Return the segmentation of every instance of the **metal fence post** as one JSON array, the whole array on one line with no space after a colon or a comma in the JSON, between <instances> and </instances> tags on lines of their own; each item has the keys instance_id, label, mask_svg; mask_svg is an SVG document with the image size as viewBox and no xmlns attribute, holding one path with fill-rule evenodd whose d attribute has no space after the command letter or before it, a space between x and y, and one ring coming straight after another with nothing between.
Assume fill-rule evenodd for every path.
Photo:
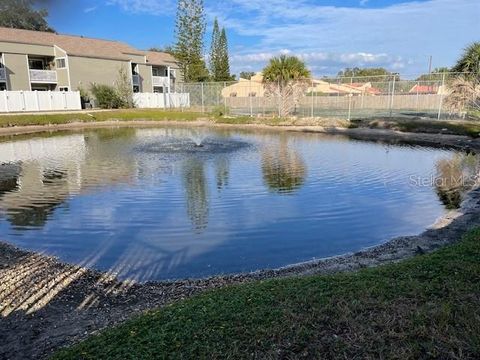
<instances>
[{"instance_id":1,"label":"metal fence post","mask_svg":"<svg viewBox=\"0 0 480 360\"><path fill-rule=\"evenodd\" d=\"M441 118L442 109L443 105L444 94L445 88L445 72L443 72L442 80L442 84L439 90L441 91L440 98L439 108L438 111L438 115L437 119L440 120Z\"/></svg>"},{"instance_id":2,"label":"metal fence post","mask_svg":"<svg viewBox=\"0 0 480 360\"><path fill-rule=\"evenodd\" d=\"M417 82L416 93L416 109L418 113L419 110L419 88L420 84L421 83Z\"/></svg>"},{"instance_id":3,"label":"metal fence post","mask_svg":"<svg viewBox=\"0 0 480 360\"><path fill-rule=\"evenodd\" d=\"M394 75L392 85L391 99L390 104L390 117L394 116L393 115L393 111L394 99L395 91L396 75Z\"/></svg>"},{"instance_id":4,"label":"metal fence post","mask_svg":"<svg viewBox=\"0 0 480 360\"><path fill-rule=\"evenodd\" d=\"M253 99L251 88L251 80L250 78L249 85L249 91L248 95L249 99L250 113L250 117L253 117L253 110L252 97Z\"/></svg>"},{"instance_id":5,"label":"metal fence post","mask_svg":"<svg viewBox=\"0 0 480 360\"><path fill-rule=\"evenodd\" d=\"M226 96L223 95L223 90L227 87L226 82L224 82L224 86L221 92L222 94L222 96L224 100L224 114L227 114L227 101Z\"/></svg>"},{"instance_id":6,"label":"metal fence post","mask_svg":"<svg viewBox=\"0 0 480 360\"><path fill-rule=\"evenodd\" d=\"M314 93L313 78L311 81L311 93L310 91L311 99L311 116L313 119L314 115Z\"/></svg>"},{"instance_id":7,"label":"metal fence post","mask_svg":"<svg viewBox=\"0 0 480 360\"><path fill-rule=\"evenodd\" d=\"M205 113L205 109L204 96L204 84L202 81L201 86L201 99L202 109L202 113Z\"/></svg>"},{"instance_id":8,"label":"metal fence post","mask_svg":"<svg viewBox=\"0 0 480 360\"><path fill-rule=\"evenodd\" d=\"M354 94L350 93L348 95L349 100L348 107L348 115L347 120L350 121L351 119L351 115L352 101L353 95Z\"/></svg>"}]
</instances>

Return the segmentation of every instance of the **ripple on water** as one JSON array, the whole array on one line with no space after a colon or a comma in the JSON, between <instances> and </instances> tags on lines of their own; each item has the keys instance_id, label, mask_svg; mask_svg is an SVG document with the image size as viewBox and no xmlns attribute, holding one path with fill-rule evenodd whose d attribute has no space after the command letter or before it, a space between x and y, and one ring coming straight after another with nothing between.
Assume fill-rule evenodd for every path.
<instances>
[{"instance_id":1,"label":"ripple on water","mask_svg":"<svg viewBox=\"0 0 480 360\"><path fill-rule=\"evenodd\" d=\"M412 186L410 176L425 178L442 171L463 171L477 162L449 151L414 147L389 146L310 134L282 134L205 130L190 137L192 129L162 129L97 130L79 134L43 138L39 137L0 144L0 237L19 246L59 256L63 260L115 272L121 277L141 281L204 276L284 266L292 263L341 254L384 242L394 236L420 232L446 212L433 186ZM202 147L194 146L201 141Z\"/></svg>"}]
</instances>

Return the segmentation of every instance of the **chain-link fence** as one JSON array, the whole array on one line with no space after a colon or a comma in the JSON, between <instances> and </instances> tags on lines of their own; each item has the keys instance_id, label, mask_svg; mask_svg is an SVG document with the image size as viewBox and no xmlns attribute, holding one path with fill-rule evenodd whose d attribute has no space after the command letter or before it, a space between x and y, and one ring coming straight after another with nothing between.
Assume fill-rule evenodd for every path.
<instances>
[{"instance_id":1,"label":"chain-link fence","mask_svg":"<svg viewBox=\"0 0 480 360\"><path fill-rule=\"evenodd\" d=\"M391 117L422 117L436 119L453 119L464 118L466 109L453 111L446 100L451 92L455 80L466 75L458 73L435 73L422 76L414 80L404 80L398 75L359 77L342 77L313 79L303 82L290 85L293 89L281 89L282 85L278 83L278 91L272 90L272 86L265 86L260 75L256 75L250 80L241 79L234 82L227 82L180 84L176 87L177 92L189 94L191 109L203 112L217 111L234 115L263 116L282 116L313 117L356 119Z\"/></svg>"}]
</instances>

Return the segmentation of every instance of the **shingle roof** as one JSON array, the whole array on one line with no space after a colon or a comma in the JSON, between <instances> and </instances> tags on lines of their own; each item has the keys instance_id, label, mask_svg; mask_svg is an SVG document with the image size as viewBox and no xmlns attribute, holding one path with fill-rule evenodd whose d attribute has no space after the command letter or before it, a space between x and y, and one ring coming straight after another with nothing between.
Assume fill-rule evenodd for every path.
<instances>
[{"instance_id":1,"label":"shingle roof","mask_svg":"<svg viewBox=\"0 0 480 360\"><path fill-rule=\"evenodd\" d=\"M149 51L146 53L147 59L147 63L151 64L152 65L177 65L177 61L176 60L173 56L169 54L164 52L159 52Z\"/></svg>"},{"instance_id":2,"label":"shingle roof","mask_svg":"<svg viewBox=\"0 0 480 360\"><path fill-rule=\"evenodd\" d=\"M124 60L130 59L126 54L137 55L146 55L146 53L138 50L127 44L121 42L82 37L80 36L62 35L53 33L25 30L6 28L0 27L0 41L50 46L56 45L71 55Z\"/></svg>"}]
</instances>

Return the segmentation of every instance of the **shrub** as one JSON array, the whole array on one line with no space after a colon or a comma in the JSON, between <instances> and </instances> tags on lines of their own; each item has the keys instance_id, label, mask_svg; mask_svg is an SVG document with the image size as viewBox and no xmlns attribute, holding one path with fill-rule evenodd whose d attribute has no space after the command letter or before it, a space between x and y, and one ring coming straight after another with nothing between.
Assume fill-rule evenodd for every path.
<instances>
[{"instance_id":1,"label":"shrub","mask_svg":"<svg viewBox=\"0 0 480 360\"><path fill-rule=\"evenodd\" d=\"M126 106L126 105L119 95L116 89L112 87L107 85L98 84L93 84L91 90L92 93L96 100L98 106L103 109L116 109L121 108Z\"/></svg>"},{"instance_id":2,"label":"shrub","mask_svg":"<svg viewBox=\"0 0 480 360\"><path fill-rule=\"evenodd\" d=\"M216 117L221 117L229 115L229 108L224 106L217 106L212 109L212 115Z\"/></svg>"}]
</instances>

